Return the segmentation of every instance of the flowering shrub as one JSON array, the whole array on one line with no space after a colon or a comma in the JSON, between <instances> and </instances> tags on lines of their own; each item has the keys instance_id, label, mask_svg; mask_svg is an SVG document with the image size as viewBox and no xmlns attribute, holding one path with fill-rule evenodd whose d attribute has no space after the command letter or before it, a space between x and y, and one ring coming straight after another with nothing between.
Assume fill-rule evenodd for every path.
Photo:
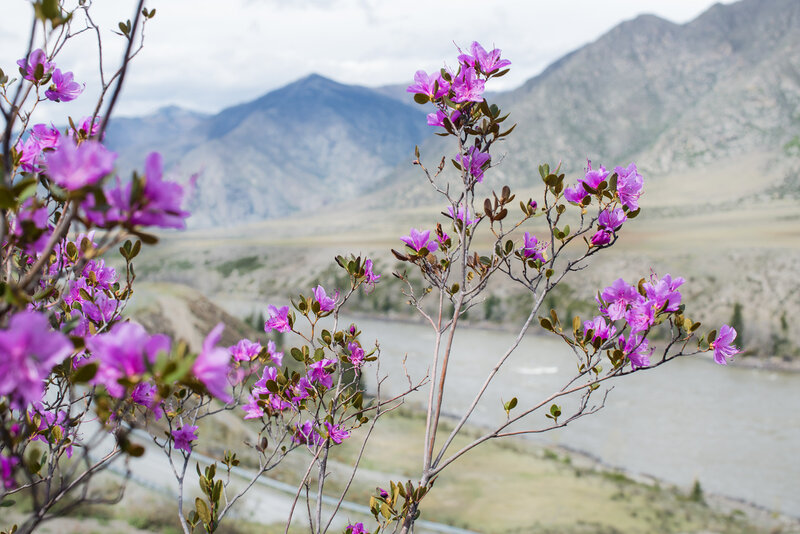
<instances>
[{"instance_id":1,"label":"flowering shrub","mask_svg":"<svg viewBox=\"0 0 800 534\"><path fill-rule=\"evenodd\" d=\"M17 62L20 78L11 79L0 70L0 109L4 119L0 200L0 507L15 505L15 494L30 494L33 510L18 532L30 532L43 521L82 502L93 477L119 457L163 453L174 474L179 495L177 514L184 532L214 531L254 481L299 447L310 452L309 464L295 495L294 505L316 474L315 511L307 505L312 532L327 532L334 517L324 518L321 509L330 451L366 426L365 440L381 415L397 406L408 392L429 384L424 460L417 483L390 482L388 492L379 488L369 504L381 531L412 532L423 499L442 470L472 448L489 439L557 428L601 408L588 403L602 382L698 352L713 351L716 362L724 363L736 353L734 329L726 325L697 340L699 324L688 319L679 289L684 279L652 275L631 285L620 278L597 293L598 316L563 327L555 309L538 316L544 297L592 256L615 244L625 222L637 216L644 182L634 163L611 172L590 166L574 185L565 186L565 175L542 164L543 197L521 202L519 219L509 223L514 196L508 187L480 201L485 173L492 171L491 149L514 129L500 130L506 116L482 97L487 82L506 73L511 62L475 43L458 57L458 69L429 74L419 70L408 90L419 104L434 104L427 122L455 139L458 148L451 161L459 174L455 181L445 176L444 161L434 173L423 165L417 148L415 163L446 202L449 236L440 222L434 229L411 229L396 257L418 269L428 287L419 295L408 282L406 295L435 331L431 375L393 399L382 398L380 388L367 395L359 379L380 356L379 348L366 343L357 325L341 326L338 314L357 291L370 292L381 279L370 258L336 257L350 284L336 289L319 285L280 308L270 304L264 332L288 334L298 345L288 348L289 362L275 344L242 339L230 347L220 347L224 325L216 325L195 355L185 343L123 319L122 313L134 289L134 261L143 245L158 242L150 228L182 229L189 214L183 207L186 186L164 177L162 157L154 152L144 160L144 172L125 179L114 174L116 156L101 143L129 63L142 48L142 26L156 14L139 3L134 19L118 25L127 46L123 64L108 81L103 74L98 112L63 130L44 124L28 124L38 104L56 104L80 97L84 87L56 63L56 54L76 34L71 25L79 19L101 39L86 2L69 11L58 1L35 2L36 27L51 38ZM534 296L534 303L513 347L502 354L471 405L442 445L435 448L448 362L459 318L479 301L491 278L502 273ZM492 380L537 316L539 324L571 346L579 371L562 389L533 406L520 407L516 397L502 405L506 421L455 453L449 449ZM232 409L255 428L258 465L244 489L229 487L231 470L240 463L233 450L198 474L202 496L185 503L187 466L203 438L200 421ZM578 408L568 415L553 401L570 394L581 395ZM117 272L102 257L117 246L126 267ZM479 253L472 241L480 231L492 236L494 247ZM92 454L101 436L112 435L115 446L98 456ZM537 236L521 227L538 218L548 228ZM438 298L437 315L428 315L420 305L425 298ZM134 429L149 432L153 446L136 443ZM651 335L657 329L666 330L668 340L659 345ZM369 532L361 522L345 527L350 534ZM507 427L525 418L528 430L511 430ZM228 478L217 477L217 465L226 467ZM527 416L543 410L545 422ZM346 494L346 487L333 511L334 516ZM102 119L97 115L109 95Z\"/></svg>"}]
</instances>

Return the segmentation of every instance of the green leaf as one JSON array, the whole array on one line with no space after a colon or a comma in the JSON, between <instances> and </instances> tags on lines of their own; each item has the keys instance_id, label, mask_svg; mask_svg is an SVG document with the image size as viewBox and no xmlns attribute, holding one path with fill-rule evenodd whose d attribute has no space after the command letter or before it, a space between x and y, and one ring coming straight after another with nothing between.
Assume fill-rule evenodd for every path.
<instances>
[{"instance_id":1,"label":"green leaf","mask_svg":"<svg viewBox=\"0 0 800 534\"><path fill-rule=\"evenodd\" d=\"M1 502L0 503L0 508L13 506L16 502L16 501L8 499Z\"/></svg>"},{"instance_id":2,"label":"green leaf","mask_svg":"<svg viewBox=\"0 0 800 534\"><path fill-rule=\"evenodd\" d=\"M41 9L44 17L51 20L58 18L61 14L58 0L43 0Z\"/></svg>"},{"instance_id":3,"label":"green leaf","mask_svg":"<svg viewBox=\"0 0 800 534\"><path fill-rule=\"evenodd\" d=\"M541 326L547 330L552 331L554 330L552 325L549 319L542 317L539 318Z\"/></svg>"},{"instance_id":4,"label":"green leaf","mask_svg":"<svg viewBox=\"0 0 800 534\"><path fill-rule=\"evenodd\" d=\"M422 105L426 104L430 102L430 98L427 94L416 93L413 98L415 102Z\"/></svg>"},{"instance_id":5,"label":"green leaf","mask_svg":"<svg viewBox=\"0 0 800 534\"><path fill-rule=\"evenodd\" d=\"M201 521L206 524L211 524L211 513L209 508L205 501L198 497L195 502L196 509Z\"/></svg>"}]
</instances>

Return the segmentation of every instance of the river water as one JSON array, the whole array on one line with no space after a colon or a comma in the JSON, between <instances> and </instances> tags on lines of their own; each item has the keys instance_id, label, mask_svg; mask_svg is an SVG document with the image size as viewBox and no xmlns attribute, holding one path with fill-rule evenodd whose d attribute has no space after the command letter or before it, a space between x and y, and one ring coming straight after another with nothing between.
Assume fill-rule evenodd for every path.
<instances>
[{"instance_id":1,"label":"river water","mask_svg":"<svg viewBox=\"0 0 800 534\"><path fill-rule=\"evenodd\" d=\"M651 475L688 489L696 479L706 491L746 500L794 516L800 516L800 374L719 366L706 358L682 358L654 370L642 372L614 382L605 407L599 412L571 423L568 427L532 437L539 442L564 446L591 454L603 462L639 474ZM518 410L543 398L560 388L576 369L574 354L556 337L528 335L500 372L470 420L475 425L494 425L506 419L500 399L519 398ZM510 333L462 328L457 333L445 393L444 412L458 416L467 407L489 371L515 337ZM407 355L405 366L413 380L425 376L429 365L433 336L429 326L358 318L363 344L376 338L382 347L381 374L390 375L384 386L390 392L400 392L407 383L403 373L403 356ZM533 414L528 428L541 428L549 422L542 413ZM411 401L421 403L427 399L427 391L413 395ZM367 377L368 384L374 387L375 375ZM593 396L599 404L603 388ZM570 403L559 401L566 409Z\"/></svg>"}]
</instances>

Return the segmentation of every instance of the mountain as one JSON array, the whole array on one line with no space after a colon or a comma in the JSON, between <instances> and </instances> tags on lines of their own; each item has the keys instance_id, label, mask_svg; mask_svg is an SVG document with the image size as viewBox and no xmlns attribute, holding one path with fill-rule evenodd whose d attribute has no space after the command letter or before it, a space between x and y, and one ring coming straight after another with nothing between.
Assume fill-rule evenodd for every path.
<instances>
[{"instance_id":1,"label":"mountain","mask_svg":"<svg viewBox=\"0 0 800 534\"><path fill-rule=\"evenodd\" d=\"M167 166L180 169L184 174L201 172L192 207L191 225L232 224L283 215L300 210L312 210L330 203L348 201L380 186L393 168L413 151L413 147L424 140L429 132L424 113L371 89L341 84L317 75L311 75L247 103L226 109L213 116L205 116L170 108L143 119L120 119L113 121L107 139L109 146L122 154L120 166L140 167L146 152L157 148L164 153Z\"/></svg>"},{"instance_id":2,"label":"mountain","mask_svg":"<svg viewBox=\"0 0 800 534\"><path fill-rule=\"evenodd\" d=\"M755 157L765 168L755 176L736 176L736 180L757 180L773 190L798 189L796 156L786 156L784 147L800 146L800 3L796 0L742 0L731 5L715 5L693 21L680 25L647 14L620 24L598 39L568 54L517 89L491 96L519 127L492 151L496 168L487 175L487 185L535 186L538 164L564 162L563 170L579 174L589 159L608 168L635 161L648 179L737 166L738 161ZM410 161L414 145L421 144L423 162L434 168L441 156L456 153L451 139L434 137L424 118L430 107L414 105L402 85L372 89L341 84L314 74L254 100L210 116L169 108L147 118L113 120L108 143L121 152L121 166L140 166L147 151L160 148L168 165L186 174L201 171L191 225L226 225L334 206L344 210L360 196L368 205L387 206L430 199L430 189Z\"/></svg>"},{"instance_id":3,"label":"mountain","mask_svg":"<svg viewBox=\"0 0 800 534\"><path fill-rule=\"evenodd\" d=\"M690 23L679 25L649 14L621 23L593 43L567 54L518 89L500 94L492 101L511 114L508 123L519 124L508 140L495 146L492 157L500 164L486 177L491 188L507 183L513 186L535 185L538 179L537 166L545 161L553 165L561 161L566 172L581 173L588 159L607 168L635 161L649 179L700 169L712 169L758 153L772 164L761 175L734 178L760 180L765 184L787 179L786 173L795 172L798 165L787 160L782 151L800 134L800 3L796 0L743 0L733 4L715 5ZM433 138L421 146L423 161L433 166L443 154L454 154L456 149L450 138ZM405 184L419 180L419 169L397 169L395 193L414 199L429 189L424 182L413 192Z\"/></svg>"}]
</instances>

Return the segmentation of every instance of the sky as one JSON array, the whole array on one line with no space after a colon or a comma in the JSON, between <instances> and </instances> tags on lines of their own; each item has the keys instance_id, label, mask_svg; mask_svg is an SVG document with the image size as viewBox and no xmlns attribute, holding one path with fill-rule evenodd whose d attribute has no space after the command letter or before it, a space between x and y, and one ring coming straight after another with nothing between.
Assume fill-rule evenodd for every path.
<instances>
[{"instance_id":1,"label":"sky","mask_svg":"<svg viewBox=\"0 0 800 534\"><path fill-rule=\"evenodd\" d=\"M691 20L715 3L711 0L253 0L148 0L147 5L157 13L147 26L144 47L131 66L116 114L120 116L144 115L168 104L210 113L250 100L314 72L343 83L371 86L410 83L416 70L434 71L447 62L452 66L458 53L456 46L467 49L473 40L502 49L504 57L512 60L512 71L487 89L498 91L517 87L565 54L596 39L620 22L648 12L680 24ZM96 37L87 32L73 37L55 60L60 68L73 71L76 80L86 84L85 94L75 101L40 107L36 118L64 123L64 115L76 117L90 113L99 88ZM25 53L32 11L30 0L4 0L0 20L0 67L10 76L16 72L15 61ZM129 0L93 0L92 13L103 28L104 54L107 71L121 58L123 39L113 33L119 21L132 17L135 3Z\"/></svg>"}]
</instances>

